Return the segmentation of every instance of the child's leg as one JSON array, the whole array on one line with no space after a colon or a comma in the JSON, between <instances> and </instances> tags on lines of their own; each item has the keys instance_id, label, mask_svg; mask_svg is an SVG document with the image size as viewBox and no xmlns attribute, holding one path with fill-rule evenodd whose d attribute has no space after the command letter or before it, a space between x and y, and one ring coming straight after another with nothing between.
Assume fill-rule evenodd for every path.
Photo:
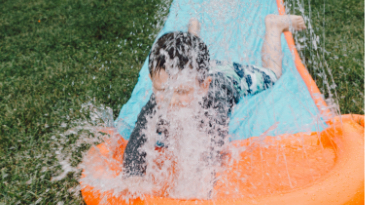
<instances>
[{"instance_id":1,"label":"child's leg","mask_svg":"<svg viewBox=\"0 0 365 205\"><path fill-rule=\"evenodd\" d=\"M194 18L191 18L189 22L189 25L188 32L198 37L199 37L200 31L200 24L198 20Z\"/></svg>"},{"instance_id":2,"label":"child's leg","mask_svg":"<svg viewBox=\"0 0 365 205\"><path fill-rule=\"evenodd\" d=\"M277 77L280 78L282 71L282 61L281 40L281 35L283 31L287 31L291 25L295 30L302 30L306 28L304 20L301 16L291 15L267 15L265 18L265 22L266 32L264 42L262 49L262 66L269 69L273 70Z\"/></svg>"}]
</instances>

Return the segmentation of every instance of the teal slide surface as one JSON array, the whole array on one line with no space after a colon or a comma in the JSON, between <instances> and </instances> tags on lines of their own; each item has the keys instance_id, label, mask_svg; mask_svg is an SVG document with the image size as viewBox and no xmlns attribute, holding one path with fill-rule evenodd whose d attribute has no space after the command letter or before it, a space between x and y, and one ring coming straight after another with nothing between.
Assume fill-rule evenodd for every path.
<instances>
[{"instance_id":1,"label":"teal slide surface","mask_svg":"<svg viewBox=\"0 0 365 205\"><path fill-rule=\"evenodd\" d=\"M171 6L169 15L166 20L165 24L158 37L168 32L177 31L187 31L189 19L193 17L199 20L202 25L200 36L209 48L211 59L261 66L261 50L265 34L264 17L269 14L278 14L276 0L224 0L175 0ZM298 73L294 64L294 59L282 34L283 68L283 75L272 88L255 95L242 98L231 113L229 128L231 140L243 139L255 136L269 135L273 136L286 133L291 134L300 132L317 131L323 130L327 126L320 120L319 112L310 95L306 86ZM129 100L122 108L115 124L120 134L128 140L133 129L139 113L148 100L152 92L152 83L148 76L148 56L140 72L138 81Z\"/></svg>"}]
</instances>

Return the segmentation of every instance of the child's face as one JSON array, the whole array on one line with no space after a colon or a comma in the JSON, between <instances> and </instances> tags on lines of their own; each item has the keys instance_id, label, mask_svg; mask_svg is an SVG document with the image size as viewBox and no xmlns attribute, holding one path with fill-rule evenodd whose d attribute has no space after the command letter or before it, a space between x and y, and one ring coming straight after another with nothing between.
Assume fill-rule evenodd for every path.
<instances>
[{"instance_id":1,"label":"child's face","mask_svg":"<svg viewBox=\"0 0 365 205\"><path fill-rule=\"evenodd\" d=\"M168 106L169 109L174 109L182 107L189 107L192 103L197 102L202 99L202 97L206 95L208 91L210 82L211 82L211 77L206 78L204 82L200 84L195 76L191 71L189 72L190 69L185 69L178 74L174 76L170 76L162 69L154 74L152 78L150 75L153 85L153 91L155 95L157 104L159 108L163 107Z\"/></svg>"}]
</instances>

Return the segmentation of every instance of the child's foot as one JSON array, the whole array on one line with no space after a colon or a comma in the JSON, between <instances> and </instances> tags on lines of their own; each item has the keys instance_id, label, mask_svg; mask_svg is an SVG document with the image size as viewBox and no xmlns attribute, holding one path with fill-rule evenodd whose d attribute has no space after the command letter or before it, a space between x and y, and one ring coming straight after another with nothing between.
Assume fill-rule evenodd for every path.
<instances>
[{"instance_id":1,"label":"child's foot","mask_svg":"<svg viewBox=\"0 0 365 205\"><path fill-rule=\"evenodd\" d=\"M200 31L200 24L198 20L194 18L191 18L189 22L189 25L188 32L194 35L199 37Z\"/></svg>"},{"instance_id":2,"label":"child's foot","mask_svg":"<svg viewBox=\"0 0 365 205\"><path fill-rule=\"evenodd\" d=\"M265 17L265 22L266 28L272 28L279 29L281 32L290 30L289 29L289 27L294 29L294 31L300 31L306 29L305 23L303 18L302 16L294 15L278 15L270 14Z\"/></svg>"}]
</instances>

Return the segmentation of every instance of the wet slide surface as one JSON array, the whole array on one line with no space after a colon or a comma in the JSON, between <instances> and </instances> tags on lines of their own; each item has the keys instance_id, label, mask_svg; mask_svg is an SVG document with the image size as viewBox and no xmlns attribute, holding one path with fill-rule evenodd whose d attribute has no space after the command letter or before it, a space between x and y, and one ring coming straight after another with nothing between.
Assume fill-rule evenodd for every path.
<instances>
[{"instance_id":1,"label":"wet slide surface","mask_svg":"<svg viewBox=\"0 0 365 205\"><path fill-rule=\"evenodd\" d=\"M270 0L251 1L247 0L220 1L216 0L174 0L171 6L169 15L158 37L168 32L175 31L187 31L189 19L193 17L198 19L202 23L201 37L209 48L211 59L237 62L243 64L261 65L261 50L265 32L264 19L267 14L279 14L276 1ZM244 139L253 136L259 136L264 133L274 136L286 133L295 133L309 131L320 131L328 126L320 119L319 112L302 78L295 67L294 59L283 34L282 37L283 65L284 73L274 87L256 95L242 98L232 113L229 129L232 139ZM139 79L130 99L123 107L115 124L120 134L128 140L131 132L134 128L137 117L141 109L147 102L152 92L152 86L148 75L147 58L140 72Z\"/></svg>"}]
</instances>

